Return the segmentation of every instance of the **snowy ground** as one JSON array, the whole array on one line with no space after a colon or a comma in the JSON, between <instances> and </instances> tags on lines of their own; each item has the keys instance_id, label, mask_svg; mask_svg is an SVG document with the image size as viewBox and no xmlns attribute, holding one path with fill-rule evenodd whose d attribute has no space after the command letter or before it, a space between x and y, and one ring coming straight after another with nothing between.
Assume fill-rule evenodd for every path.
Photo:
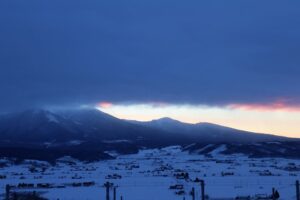
<instances>
[{"instance_id":1,"label":"snowy ground","mask_svg":"<svg viewBox=\"0 0 300 200\"><path fill-rule=\"evenodd\" d=\"M103 185L107 180L117 186L117 200L122 195L125 200L161 200L192 199L190 192L192 187L195 187L196 195L196 200L200 199L200 184L193 181L196 177L205 181L205 190L207 195L213 199L233 199L238 196L254 196L258 194L270 194L274 186L279 192L282 200L290 200L295 199L296 194L295 181L300 179L300 161L276 158L253 159L242 155L232 155L228 156L220 155L221 147L213 152L209 157L201 155L191 155L186 152L182 152L180 147L169 147L164 149L144 150L135 155L118 156L115 160L104 161L93 163L83 163L67 158L62 159L57 165L53 166L46 163L34 161L27 161L21 165L11 165L0 168L0 183L1 195L4 195L6 184L14 185L16 186L20 183L33 183L35 188L15 188L16 191L26 190L31 191L35 190L41 193L45 197L52 200L62 199L66 200L77 199L83 200L88 199L92 200L105 199L105 189ZM183 185L185 194L181 195L174 194L179 190L172 190L168 188L174 184ZM182 172L187 172L189 176L188 180L173 176ZM49 183L51 188L37 188L37 183ZM86 184L91 186L79 186L84 182L91 182Z\"/></svg>"}]
</instances>

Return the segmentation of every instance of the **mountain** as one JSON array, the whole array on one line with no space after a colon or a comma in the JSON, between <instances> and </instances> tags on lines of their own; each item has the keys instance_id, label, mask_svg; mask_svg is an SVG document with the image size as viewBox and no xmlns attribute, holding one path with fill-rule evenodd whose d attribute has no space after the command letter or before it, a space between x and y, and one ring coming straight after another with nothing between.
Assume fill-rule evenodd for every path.
<instances>
[{"instance_id":1,"label":"mountain","mask_svg":"<svg viewBox=\"0 0 300 200\"><path fill-rule=\"evenodd\" d=\"M95 109L82 109L58 111L52 112L47 110L35 109L21 112L6 114L0 116L0 157L21 157L25 156L20 152L36 152L35 154L29 153L25 155L28 159L34 159L38 158L51 159L58 158L64 154L83 159L92 160L99 156L99 158L108 158L111 157L104 152L113 151L120 154L137 153L140 148L154 148L172 145L180 142L180 140L175 138L169 139L163 131L134 124L128 122L114 117Z\"/></svg>"},{"instance_id":2,"label":"mountain","mask_svg":"<svg viewBox=\"0 0 300 200\"><path fill-rule=\"evenodd\" d=\"M29 110L22 112L5 115L0 116L0 140L3 142L13 142L38 144L45 143L50 143L55 144L66 143L72 141L83 141L126 140L139 140L148 130L148 128L141 127L113 117L97 110L91 109L87 109L85 110L72 110L60 112L52 112L44 110Z\"/></svg>"},{"instance_id":3,"label":"mountain","mask_svg":"<svg viewBox=\"0 0 300 200\"><path fill-rule=\"evenodd\" d=\"M248 143L257 142L278 141L282 141L291 140L289 138L267 134L254 133L246 131L231 128L214 124L208 123L201 123L193 124L185 123L169 118L162 118L155 120L144 122L132 121L132 123L142 125L146 127L158 129L165 131L176 136L180 135L185 137L185 140L189 140L190 142L209 143Z\"/></svg>"},{"instance_id":4,"label":"mountain","mask_svg":"<svg viewBox=\"0 0 300 200\"><path fill-rule=\"evenodd\" d=\"M0 116L0 157L15 157L31 159L41 159L41 158L54 160L64 155L69 155L79 159L92 160L97 158L102 159L112 158L108 152L115 152L120 154L135 153L142 148L158 148L173 145L178 145L185 146L194 143L201 144L219 144L223 143L230 144L243 144L263 142L275 142L288 141L292 139L272 135L253 133L207 123L190 124L181 122L168 118L164 118L147 122L128 121L119 119L95 109L79 109L59 111L51 111L39 109L34 109L16 113L4 114Z\"/></svg>"},{"instance_id":5,"label":"mountain","mask_svg":"<svg viewBox=\"0 0 300 200\"><path fill-rule=\"evenodd\" d=\"M83 109L81 110L70 110L59 113L60 115L76 124L77 129L83 134L83 138L86 140L100 141L99 140L107 142L107 143L115 141L120 142L129 142L138 143L142 145L145 143L149 144L152 140L153 142L162 143L161 139L166 135L163 131L155 129L156 128L146 127L130 123L128 121L119 119L98 110L94 109Z\"/></svg>"},{"instance_id":6,"label":"mountain","mask_svg":"<svg viewBox=\"0 0 300 200\"><path fill-rule=\"evenodd\" d=\"M79 138L79 132L73 122L53 113L49 111L43 110L27 110L27 111L3 115L0 118L0 138L1 142L28 143L54 142L66 141L71 138Z\"/></svg>"}]
</instances>

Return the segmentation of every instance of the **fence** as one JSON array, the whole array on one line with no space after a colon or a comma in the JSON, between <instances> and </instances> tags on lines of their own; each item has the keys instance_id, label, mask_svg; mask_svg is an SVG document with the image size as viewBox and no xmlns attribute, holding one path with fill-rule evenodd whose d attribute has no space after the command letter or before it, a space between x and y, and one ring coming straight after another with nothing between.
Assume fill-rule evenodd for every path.
<instances>
[{"instance_id":1,"label":"fence","mask_svg":"<svg viewBox=\"0 0 300 200\"><path fill-rule=\"evenodd\" d=\"M270 191L270 195L266 196L257 196L251 197L250 195L248 196L237 196L233 198L210 198L209 195L206 195L205 190L205 184L204 180L199 180L199 183L200 193L198 196L195 191L195 187L192 187L190 194L191 198L191 200L208 200L206 199L215 200L229 200L233 199L238 200L253 200L251 199L259 200L263 200L261 199L268 200L276 200L280 199L280 196L278 190L283 188L272 188L272 191ZM107 182L103 185L106 189L106 196L105 200L111 200L110 198L111 194L110 196L111 191L113 191L113 200L117 200L117 189L121 186L117 186L112 183L108 182ZM295 184L295 190L296 188L295 196L295 200L300 200L300 185L298 179ZM120 195L120 200L124 200L124 199L123 195ZM186 200L186 196L181 199Z\"/></svg>"},{"instance_id":2,"label":"fence","mask_svg":"<svg viewBox=\"0 0 300 200\"><path fill-rule=\"evenodd\" d=\"M208 200L206 199L214 200L218 199L219 200L229 200L236 199L243 200L241 199L248 200L256 199L275 200L279 199L277 192L281 190L286 188L295 187L294 191L295 196L288 200L300 200L300 187L299 180L296 181L295 184L289 185L283 185L280 187L272 187L272 190L270 190L270 195L266 196L249 196L251 195L243 196L237 196L230 198L214 198L213 199L214 195L211 191L218 191L218 188L226 186L224 185L212 184L206 185L204 180L199 180L195 183L194 181L190 186L191 189L188 195L184 195L181 199L186 200ZM130 188L133 188L133 193L138 192L140 186L148 189L155 185L132 185L128 184L118 185L111 182L107 182L102 185L104 189L106 195L101 198L99 195L99 199L104 200L127 200L131 200L130 197L126 197L126 195L122 194L125 191ZM5 192L5 200L17 199L16 197L18 189L10 185L6 185ZM180 195L181 187L180 185L174 185L169 187L169 189L174 189L179 192L178 195ZM37 195L35 190L29 195ZM157 193L152 195L159 196L161 194ZM162 185L157 184L160 188ZM205 189L209 188L210 192ZM123 191L119 192L121 188ZM228 189L228 193L232 193L229 191ZM34 186L32 189L35 189ZM285 197L281 197L285 199Z\"/></svg>"}]
</instances>

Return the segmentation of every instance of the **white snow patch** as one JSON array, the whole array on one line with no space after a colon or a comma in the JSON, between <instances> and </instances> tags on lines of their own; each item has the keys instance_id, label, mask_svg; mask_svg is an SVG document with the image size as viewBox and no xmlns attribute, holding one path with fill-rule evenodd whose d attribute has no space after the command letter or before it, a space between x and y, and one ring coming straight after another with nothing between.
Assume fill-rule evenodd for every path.
<instances>
[{"instance_id":1,"label":"white snow patch","mask_svg":"<svg viewBox=\"0 0 300 200\"><path fill-rule=\"evenodd\" d=\"M204 151L212 146L213 146L213 144L209 144L207 145L202 148L197 150L196 153L198 153L198 154Z\"/></svg>"},{"instance_id":2,"label":"white snow patch","mask_svg":"<svg viewBox=\"0 0 300 200\"><path fill-rule=\"evenodd\" d=\"M53 115L48 113L47 116L48 121L51 122L55 123L59 123L59 120Z\"/></svg>"},{"instance_id":3,"label":"white snow patch","mask_svg":"<svg viewBox=\"0 0 300 200\"><path fill-rule=\"evenodd\" d=\"M210 155L215 156L222 154L220 153L222 152L226 150L227 150L227 146L224 144L220 146L209 153Z\"/></svg>"}]
</instances>

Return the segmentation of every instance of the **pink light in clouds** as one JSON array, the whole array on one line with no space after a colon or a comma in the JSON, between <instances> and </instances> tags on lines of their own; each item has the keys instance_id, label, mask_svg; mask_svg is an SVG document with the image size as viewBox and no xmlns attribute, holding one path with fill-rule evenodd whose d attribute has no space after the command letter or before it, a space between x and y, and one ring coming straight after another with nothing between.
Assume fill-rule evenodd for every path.
<instances>
[{"instance_id":1,"label":"pink light in clouds","mask_svg":"<svg viewBox=\"0 0 300 200\"><path fill-rule=\"evenodd\" d=\"M104 108L109 108L113 106L114 105L110 102L100 102L98 105L99 107Z\"/></svg>"},{"instance_id":2,"label":"pink light in clouds","mask_svg":"<svg viewBox=\"0 0 300 200\"><path fill-rule=\"evenodd\" d=\"M285 101L281 100L280 100L267 104L262 104L258 103L248 104L230 104L228 107L232 109L237 109L253 111L258 111L262 112L275 111L294 112L300 112L300 105L296 105L290 104Z\"/></svg>"}]
</instances>

